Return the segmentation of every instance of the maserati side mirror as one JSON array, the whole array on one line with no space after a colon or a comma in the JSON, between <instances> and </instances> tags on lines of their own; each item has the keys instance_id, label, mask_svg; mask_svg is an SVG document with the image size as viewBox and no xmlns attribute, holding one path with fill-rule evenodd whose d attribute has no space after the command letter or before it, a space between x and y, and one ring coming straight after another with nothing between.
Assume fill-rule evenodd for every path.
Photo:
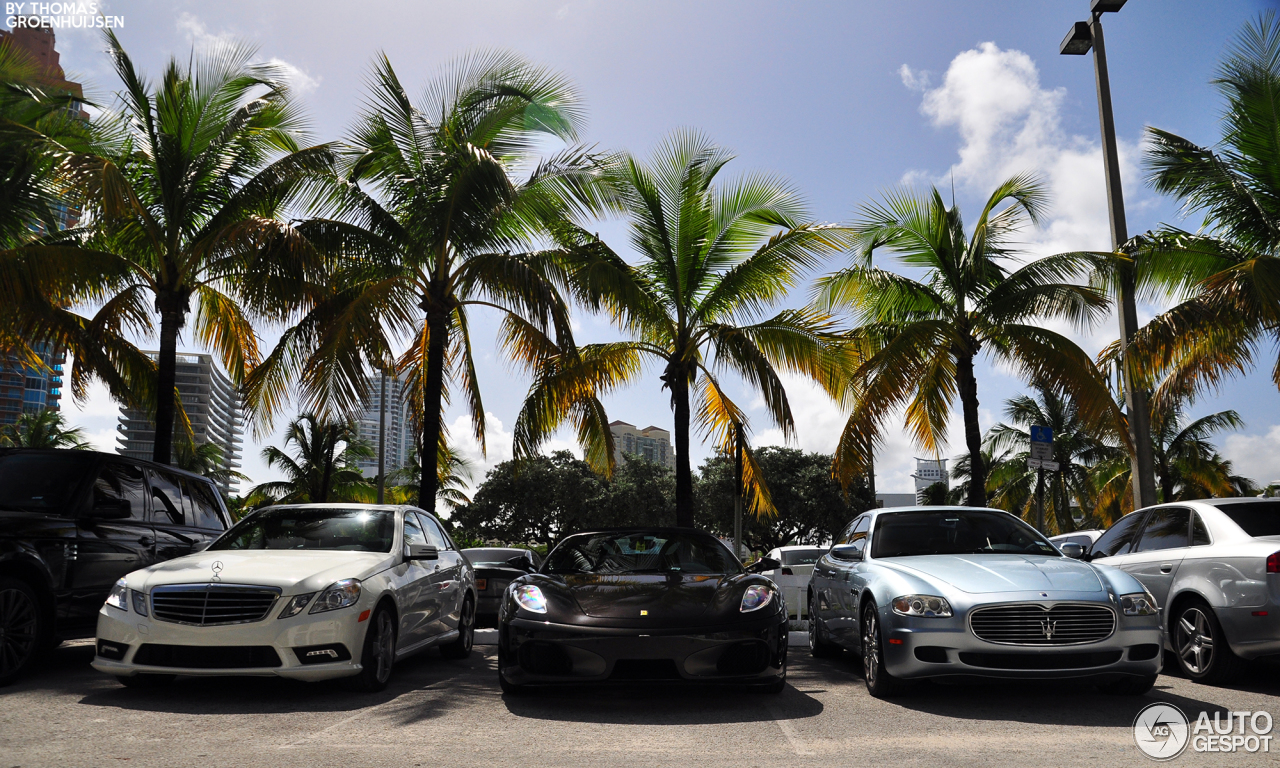
<instances>
[{"instance_id":1,"label":"maserati side mirror","mask_svg":"<svg viewBox=\"0 0 1280 768\"><path fill-rule=\"evenodd\" d=\"M1063 555L1069 558L1076 559L1083 559L1085 552L1084 547L1077 543L1069 543L1060 544L1059 548Z\"/></svg>"},{"instance_id":2,"label":"maserati side mirror","mask_svg":"<svg viewBox=\"0 0 1280 768\"><path fill-rule=\"evenodd\" d=\"M505 564L511 567L529 572L535 570L532 564L528 558L523 556L516 556L505 561Z\"/></svg>"},{"instance_id":3,"label":"maserati side mirror","mask_svg":"<svg viewBox=\"0 0 1280 768\"><path fill-rule=\"evenodd\" d=\"M773 558L764 557L747 567L747 571L751 573L759 573L770 570L775 570L781 567L781 562Z\"/></svg>"}]
</instances>

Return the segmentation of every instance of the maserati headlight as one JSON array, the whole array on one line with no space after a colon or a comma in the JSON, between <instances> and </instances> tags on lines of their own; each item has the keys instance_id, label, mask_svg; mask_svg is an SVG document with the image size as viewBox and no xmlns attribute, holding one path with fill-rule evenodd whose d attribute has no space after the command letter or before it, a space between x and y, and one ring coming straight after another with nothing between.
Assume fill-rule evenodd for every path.
<instances>
[{"instance_id":1,"label":"maserati headlight","mask_svg":"<svg viewBox=\"0 0 1280 768\"><path fill-rule=\"evenodd\" d=\"M344 579L336 582L321 592L309 612L311 614L341 609L355 604L359 600L361 593L360 581L356 579Z\"/></svg>"},{"instance_id":2,"label":"maserati headlight","mask_svg":"<svg viewBox=\"0 0 1280 768\"><path fill-rule=\"evenodd\" d=\"M121 578L111 588L105 601L105 604L124 611L128 611L128 591L125 578Z\"/></svg>"},{"instance_id":3,"label":"maserati headlight","mask_svg":"<svg viewBox=\"0 0 1280 768\"><path fill-rule=\"evenodd\" d=\"M1120 605L1125 616L1149 616L1158 614L1158 607L1154 598L1145 588L1143 592L1120 595Z\"/></svg>"},{"instance_id":4,"label":"maserati headlight","mask_svg":"<svg viewBox=\"0 0 1280 768\"><path fill-rule=\"evenodd\" d=\"M539 587L532 585L519 585L514 590L514 598L520 607L531 612L543 614L547 613L547 603L544 596Z\"/></svg>"},{"instance_id":5,"label":"maserati headlight","mask_svg":"<svg viewBox=\"0 0 1280 768\"><path fill-rule=\"evenodd\" d=\"M316 593L313 592L294 596L288 599L285 604L278 617L281 619L290 617L299 613L307 604ZM357 600L358 598L358 586L357 588Z\"/></svg>"},{"instance_id":6,"label":"maserati headlight","mask_svg":"<svg viewBox=\"0 0 1280 768\"><path fill-rule=\"evenodd\" d=\"M892 602L892 608L894 612L900 615L917 617L944 618L953 616L952 610L947 600L939 596L923 595L908 595L895 598Z\"/></svg>"},{"instance_id":7,"label":"maserati headlight","mask_svg":"<svg viewBox=\"0 0 1280 768\"><path fill-rule=\"evenodd\" d=\"M763 608L771 603L775 593L774 589L768 586L762 585L752 585L747 587L744 592L740 606L740 611L745 613L755 611Z\"/></svg>"}]
</instances>

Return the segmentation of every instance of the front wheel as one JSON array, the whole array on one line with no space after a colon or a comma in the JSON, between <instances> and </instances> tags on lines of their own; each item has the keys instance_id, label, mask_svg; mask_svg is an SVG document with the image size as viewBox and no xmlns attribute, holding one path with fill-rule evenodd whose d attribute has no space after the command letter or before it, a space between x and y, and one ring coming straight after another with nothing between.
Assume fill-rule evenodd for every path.
<instances>
[{"instance_id":1,"label":"front wheel","mask_svg":"<svg viewBox=\"0 0 1280 768\"><path fill-rule=\"evenodd\" d=\"M50 635L46 613L42 611L36 592L25 582L10 578L0 578L0 686L7 685L31 668L46 638Z\"/></svg>"},{"instance_id":2,"label":"front wheel","mask_svg":"<svg viewBox=\"0 0 1280 768\"><path fill-rule=\"evenodd\" d=\"M349 684L353 689L363 692L379 692L386 688L391 676L395 660L396 631L391 612L386 607L380 607L376 611L366 632L361 655L362 671L354 677L349 678Z\"/></svg>"},{"instance_id":3,"label":"front wheel","mask_svg":"<svg viewBox=\"0 0 1280 768\"><path fill-rule=\"evenodd\" d=\"M828 639L824 627L821 625L817 609L819 603L815 592L810 595L809 614L809 644L811 655L818 658L833 658L841 655L843 649Z\"/></svg>"},{"instance_id":4,"label":"front wheel","mask_svg":"<svg viewBox=\"0 0 1280 768\"><path fill-rule=\"evenodd\" d=\"M474 644L475 614L474 602L471 597L466 597L460 614L458 627L459 635L454 642L441 646L441 653L445 658L454 659L465 659L470 655Z\"/></svg>"},{"instance_id":5,"label":"front wheel","mask_svg":"<svg viewBox=\"0 0 1280 768\"><path fill-rule=\"evenodd\" d=\"M1181 670L1187 677L1198 682L1217 684L1228 682L1238 674L1243 664L1242 660L1230 650L1222 628L1211 606L1198 598L1181 604L1171 623L1172 640Z\"/></svg>"},{"instance_id":6,"label":"front wheel","mask_svg":"<svg viewBox=\"0 0 1280 768\"><path fill-rule=\"evenodd\" d=\"M864 668L864 679L868 692L876 698L888 698L898 693L902 683L885 669L882 637L883 633L876 606L873 602L868 602L862 612L862 656Z\"/></svg>"},{"instance_id":7,"label":"front wheel","mask_svg":"<svg viewBox=\"0 0 1280 768\"><path fill-rule=\"evenodd\" d=\"M498 676L500 688L503 694L514 696L522 695L527 692L527 687L510 682L503 673L503 669L508 663L509 650L505 641L501 639L505 632L502 626L499 624L499 632L500 636L498 654Z\"/></svg>"}]
</instances>

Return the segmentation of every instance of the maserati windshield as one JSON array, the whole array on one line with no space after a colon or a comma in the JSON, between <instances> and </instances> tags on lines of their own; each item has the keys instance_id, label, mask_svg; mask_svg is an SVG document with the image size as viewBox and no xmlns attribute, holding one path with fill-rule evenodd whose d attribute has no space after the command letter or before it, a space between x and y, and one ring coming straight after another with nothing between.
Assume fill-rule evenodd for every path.
<instances>
[{"instance_id":1,"label":"maserati windshield","mask_svg":"<svg viewBox=\"0 0 1280 768\"><path fill-rule=\"evenodd\" d=\"M653 533L638 531L582 534L568 538L553 550L543 568L544 573L571 574L681 573L700 574L740 573L741 566L726 547L712 536L680 532Z\"/></svg>"},{"instance_id":2,"label":"maserati windshield","mask_svg":"<svg viewBox=\"0 0 1280 768\"><path fill-rule=\"evenodd\" d=\"M391 552L394 537L395 513L386 509L281 507L277 509L268 508L245 518L211 546L209 550L325 550L375 552Z\"/></svg>"},{"instance_id":3,"label":"maserati windshield","mask_svg":"<svg viewBox=\"0 0 1280 768\"><path fill-rule=\"evenodd\" d=\"M881 558L924 555L982 554L998 553L1060 556L1057 550L1031 527L1009 514L977 510L938 509L881 514L876 520L872 538L872 558Z\"/></svg>"}]
</instances>

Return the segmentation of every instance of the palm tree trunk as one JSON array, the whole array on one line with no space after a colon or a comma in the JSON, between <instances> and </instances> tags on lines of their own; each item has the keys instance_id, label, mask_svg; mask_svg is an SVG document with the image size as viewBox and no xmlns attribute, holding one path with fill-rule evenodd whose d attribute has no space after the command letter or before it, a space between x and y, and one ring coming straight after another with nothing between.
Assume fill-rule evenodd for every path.
<instances>
[{"instance_id":1,"label":"palm tree trunk","mask_svg":"<svg viewBox=\"0 0 1280 768\"><path fill-rule=\"evenodd\" d=\"M183 314L176 306L165 306L178 303L175 298L162 295L156 301L161 316L160 345L157 363L158 371L155 418L155 437L153 449L153 461L162 464L169 464L171 460L174 423L176 416L176 353L178 336L183 324Z\"/></svg>"},{"instance_id":2,"label":"palm tree trunk","mask_svg":"<svg viewBox=\"0 0 1280 768\"><path fill-rule=\"evenodd\" d=\"M967 506L982 507L987 505L985 486L987 478L987 469L982 454L981 437L978 419L978 400L976 378L974 374L974 358L973 354L960 353L956 355L957 370L956 379L963 412L966 446L969 452L971 468Z\"/></svg>"},{"instance_id":3,"label":"palm tree trunk","mask_svg":"<svg viewBox=\"0 0 1280 768\"><path fill-rule=\"evenodd\" d=\"M441 435L444 363L448 330L446 314L428 310L428 345L425 380L423 386L422 440L419 450L421 473L419 484L418 508L434 513L439 484L438 461L438 451Z\"/></svg>"},{"instance_id":4,"label":"palm tree trunk","mask_svg":"<svg viewBox=\"0 0 1280 768\"><path fill-rule=\"evenodd\" d=\"M322 455L323 465L320 490L318 503L326 503L331 490L332 476L332 471L335 459L334 453L336 446L336 427L326 427L318 437L323 451Z\"/></svg>"},{"instance_id":5,"label":"palm tree trunk","mask_svg":"<svg viewBox=\"0 0 1280 768\"><path fill-rule=\"evenodd\" d=\"M689 451L689 436L690 414L688 380L684 375L672 375L669 382L671 388L674 411L676 446L676 525L680 527L693 527L693 501L692 478Z\"/></svg>"}]
</instances>

